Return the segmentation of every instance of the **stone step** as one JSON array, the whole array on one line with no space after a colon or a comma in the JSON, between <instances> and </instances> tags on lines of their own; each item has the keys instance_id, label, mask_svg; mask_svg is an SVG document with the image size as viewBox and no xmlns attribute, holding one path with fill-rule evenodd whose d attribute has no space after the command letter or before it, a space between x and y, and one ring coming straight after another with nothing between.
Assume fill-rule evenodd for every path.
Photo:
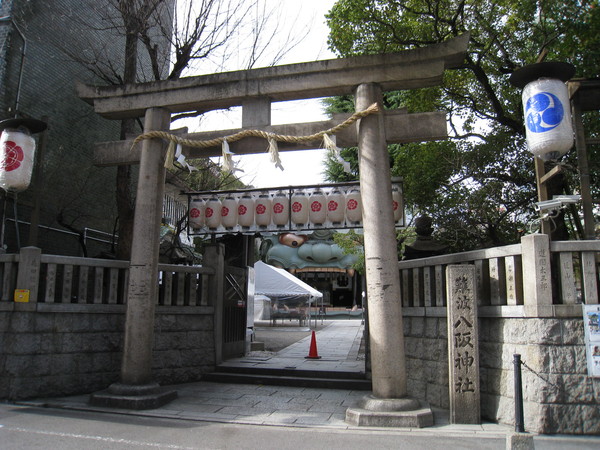
<instances>
[{"instance_id":1,"label":"stone step","mask_svg":"<svg viewBox=\"0 0 600 450\"><path fill-rule=\"evenodd\" d=\"M365 373L356 371L322 370L299 369L288 367L261 367L240 365L228 364L223 364L216 367L216 372L241 374L250 375L267 375L285 377L318 378L347 379L362 380L366 379Z\"/></svg>"},{"instance_id":2,"label":"stone step","mask_svg":"<svg viewBox=\"0 0 600 450\"><path fill-rule=\"evenodd\" d=\"M371 381L364 379L346 379L291 376L256 374L221 372L215 372L203 375L202 380L223 383L250 384L315 388L360 390L371 391Z\"/></svg>"},{"instance_id":3,"label":"stone step","mask_svg":"<svg viewBox=\"0 0 600 450\"><path fill-rule=\"evenodd\" d=\"M250 344L250 351L264 351L265 349L265 344L264 342L252 341Z\"/></svg>"}]
</instances>

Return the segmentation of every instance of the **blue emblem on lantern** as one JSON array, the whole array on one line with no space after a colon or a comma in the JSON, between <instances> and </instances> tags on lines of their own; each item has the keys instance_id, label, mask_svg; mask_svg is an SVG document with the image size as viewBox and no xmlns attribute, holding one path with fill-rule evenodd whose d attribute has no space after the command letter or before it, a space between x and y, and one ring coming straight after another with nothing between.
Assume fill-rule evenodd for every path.
<instances>
[{"instance_id":1,"label":"blue emblem on lantern","mask_svg":"<svg viewBox=\"0 0 600 450\"><path fill-rule=\"evenodd\" d=\"M525 113L526 121L526 126L530 132L540 133L549 131L557 127L561 122L564 116L564 109L562 104L556 95L548 92L541 92L534 95L527 100Z\"/></svg>"}]
</instances>

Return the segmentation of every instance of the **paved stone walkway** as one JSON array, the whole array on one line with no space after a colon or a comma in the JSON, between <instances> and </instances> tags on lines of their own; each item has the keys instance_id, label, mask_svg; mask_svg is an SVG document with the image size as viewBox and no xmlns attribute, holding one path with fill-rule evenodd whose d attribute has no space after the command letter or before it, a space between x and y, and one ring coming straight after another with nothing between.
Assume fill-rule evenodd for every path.
<instances>
[{"instance_id":1,"label":"paved stone walkway","mask_svg":"<svg viewBox=\"0 0 600 450\"><path fill-rule=\"evenodd\" d=\"M333 321L326 327L314 333L315 337L318 355L321 359L305 359L309 355L312 335L310 335L272 355L265 352L252 352L250 356L231 359L223 363L222 366L235 366L263 368L292 368L300 370L305 370L331 372L365 372L365 360L357 360L364 327L359 320L339 320Z\"/></svg>"}]
</instances>

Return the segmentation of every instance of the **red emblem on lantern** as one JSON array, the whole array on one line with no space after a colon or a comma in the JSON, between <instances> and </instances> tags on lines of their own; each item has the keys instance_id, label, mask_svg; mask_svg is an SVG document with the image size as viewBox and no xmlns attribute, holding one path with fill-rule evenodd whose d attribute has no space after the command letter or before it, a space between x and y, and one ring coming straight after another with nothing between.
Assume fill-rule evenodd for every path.
<instances>
[{"instance_id":1,"label":"red emblem on lantern","mask_svg":"<svg viewBox=\"0 0 600 450\"><path fill-rule=\"evenodd\" d=\"M294 202L292 206L292 211L295 212L300 212L302 209L302 204L299 202Z\"/></svg>"},{"instance_id":2,"label":"red emblem on lantern","mask_svg":"<svg viewBox=\"0 0 600 450\"><path fill-rule=\"evenodd\" d=\"M274 213L280 214L281 213L284 211L284 206L280 203L276 203L273 205L273 209Z\"/></svg>"},{"instance_id":3,"label":"red emblem on lantern","mask_svg":"<svg viewBox=\"0 0 600 450\"><path fill-rule=\"evenodd\" d=\"M239 205L238 210L238 215L245 215L247 211L247 207L244 205Z\"/></svg>"},{"instance_id":4,"label":"red emblem on lantern","mask_svg":"<svg viewBox=\"0 0 600 450\"><path fill-rule=\"evenodd\" d=\"M393 201L393 210L395 211L397 210L399 206L399 202L395 201Z\"/></svg>"},{"instance_id":5,"label":"red emblem on lantern","mask_svg":"<svg viewBox=\"0 0 600 450\"><path fill-rule=\"evenodd\" d=\"M328 210L331 211L336 211L338 207L338 203L335 201L329 201L328 206Z\"/></svg>"},{"instance_id":6,"label":"red emblem on lantern","mask_svg":"<svg viewBox=\"0 0 600 450\"><path fill-rule=\"evenodd\" d=\"M266 212L266 208L264 204L258 204L256 207L256 213L260 215L260 214L264 214Z\"/></svg>"},{"instance_id":7,"label":"red emblem on lantern","mask_svg":"<svg viewBox=\"0 0 600 450\"><path fill-rule=\"evenodd\" d=\"M224 206L223 206L221 210L221 215L224 217L228 216L229 212L229 208L228 208Z\"/></svg>"},{"instance_id":8,"label":"red emblem on lantern","mask_svg":"<svg viewBox=\"0 0 600 450\"><path fill-rule=\"evenodd\" d=\"M4 149L4 159L2 162L2 166L5 171L8 172L18 169L21 165L21 162L24 158L24 154L22 148L12 141L6 141Z\"/></svg>"},{"instance_id":9,"label":"red emblem on lantern","mask_svg":"<svg viewBox=\"0 0 600 450\"><path fill-rule=\"evenodd\" d=\"M356 200L352 199L350 199L347 204L347 208L350 210L353 210L357 208L358 207L358 203Z\"/></svg>"},{"instance_id":10,"label":"red emblem on lantern","mask_svg":"<svg viewBox=\"0 0 600 450\"><path fill-rule=\"evenodd\" d=\"M214 212L212 208L208 207L207 207L205 211L205 216L208 218L212 217Z\"/></svg>"},{"instance_id":11,"label":"red emblem on lantern","mask_svg":"<svg viewBox=\"0 0 600 450\"><path fill-rule=\"evenodd\" d=\"M196 208L192 208L190 212L190 216L193 218L198 218L200 215L200 210Z\"/></svg>"},{"instance_id":12,"label":"red emblem on lantern","mask_svg":"<svg viewBox=\"0 0 600 450\"><path fill-rule=\"evenodd\" d=\"M321 210L322 206L320 202L316 201L315 201L311 203L311 209L313 212L317 212Z\"/></svg>"}]
</instances>

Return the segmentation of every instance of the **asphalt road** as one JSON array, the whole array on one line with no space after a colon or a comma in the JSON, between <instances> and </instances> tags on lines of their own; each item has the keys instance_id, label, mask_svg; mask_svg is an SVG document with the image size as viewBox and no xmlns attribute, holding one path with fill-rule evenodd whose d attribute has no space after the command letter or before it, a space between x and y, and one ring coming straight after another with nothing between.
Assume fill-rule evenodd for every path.
<instances>
[{"instance_id":1,"label":"asphalt road","mask_svg":"<svg viewBox=\"0 0 600 450\"><path fill-rule=\"evenodd\" d=\"M158 449L198 449L323 450L384 449L407 450L466 449L489 450L506 448L506 438L495 433L466 433L456 430L448 432L433 428L411 431L394 430L305 428L282 426L247 425L147 417L139 417L133 415L26 407L0 404L0 450L23 450L28 449L93 450L116 450L153 448ZM571 437L535 436L535 450L600 449L600 437Z\"/></svg>"},{"instance_id":2,"label":"asphalt road","mask_svg":"<svg viewBox=\"0 0 600 450\"><path fill-rule=\"evenodd\" d=\"M257 449L265 450L330 449L439 449L455 448L468 449L505 449L504 437L453 437L450 442L447 436L424 433L412 434L393 431L342 430L244 425L140 417L124 415L18 407L0 404L0 449L59 449L63 450L82 449L123 449L146 448L173 449Z\"/></svg>"}]
</instances>

